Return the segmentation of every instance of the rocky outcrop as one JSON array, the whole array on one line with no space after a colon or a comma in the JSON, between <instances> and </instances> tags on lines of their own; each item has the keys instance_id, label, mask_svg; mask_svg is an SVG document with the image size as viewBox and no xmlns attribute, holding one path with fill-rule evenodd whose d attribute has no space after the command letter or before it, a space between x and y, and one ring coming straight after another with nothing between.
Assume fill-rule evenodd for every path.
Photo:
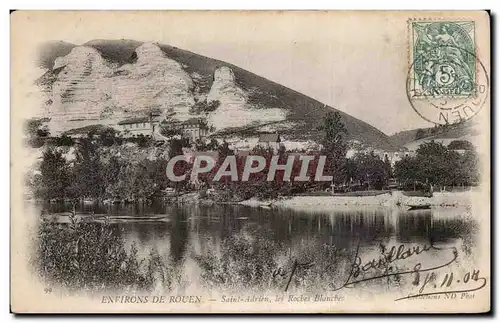
<instances>
[{"instance_id":1,"label":"rocky outcrop","mask_svg":"<svg viewBox=\"0 0 500 323\"><path fill-rule=\"evenodd\" d=\"M81 46L76 47L66 56L56 59L53 70L59 70L52 88L52 98L51 113L53 117L52 125L65 125L68 121L83 119L87 120L112 119L120 119L127 115L135 116L144 112L151 107L155 107L164 110L172 108L180 118L188 118L189 109L194 103L192 92L193 82L188 73L183 70L181 65L174 60L168 58L156 44L146 42L135 50L137 58L135 62L119 66L104 59L99 51L91 47Z\"/></svg>"},{"instance_id":2,"label":"rocky outcrop","mask_svg":"<svg viewBox=\"0 0 500 323\"><path fill-rule=\"evenodd\" d=\"M98 82L100 80L112 76L113 72L113 65L103 59L98 51L93 48L84 46L74 47L68 55L56 59L54 65L54 70L59 70L55 81L52 85L52 91L50 111L53 119L50 127L52 131L55 126L64 126L65 123L71 120L86 119L97 119L103 106L110 98L106 91L100 88Z\"/></svg>"},{"instance_id":3,"label":"rocky outcrop","mask_svg":"<svg viewBox=\"0 0 500 323\"><path fill-rule=\"evenodd\" d=\"M207 102L218 101L222 104L246 104L247 100L247 96L245 92L241 88L236 85L236 81L235 76L233 72L229 67L224 66L217 69L214 74L214 80L210 90L207 97Z\"/></svg>"},{"instance_id":4,"label":"rocky outcrop","mask_svg":"<svg viewBox=\"0 0 500 323\"><path fill-rule=\"evenodd\" d=\"M188 118L189 108L194 104L194 100L192 92L193 83L188 73L183 70L181 65L174 60L168 58L156 44L146 43L136 49L137 61L132 64L126 64L115 71L115 76L111 78L108 91L112 93L113 98L117 106L129 113L142 111L151 107L157 107L164 111L171 108L177 113L180 118Z\"/></svg>"},{"instance_id":5,"label":"rocky outcrop","mask_svg":"<svg viewBox=\"0 0 500 323\"><path fill-rule=\"evenodd\" d=\"M216 101L220 102L219 107L208 116L208 123L217 129L236 127L242 127L256 123L266 123L286 120L286 110L275 108L269 108L263 109L248 103L248 93L238 86L234 73L229 67L224 66L215 70L214 75L214 81L207 96L207 102Z\"/></svg>"}]
</instances>

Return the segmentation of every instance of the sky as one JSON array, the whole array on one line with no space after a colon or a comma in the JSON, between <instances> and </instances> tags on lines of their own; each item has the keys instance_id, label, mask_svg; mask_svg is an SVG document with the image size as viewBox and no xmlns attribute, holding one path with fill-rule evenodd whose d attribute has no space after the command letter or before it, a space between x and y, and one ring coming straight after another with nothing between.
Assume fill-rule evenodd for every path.
<instances>
[{"instance_id":1,"label":"sky","mask_svg":"<svg viewBox=\"0 0 500 323\"><path fill-rule=\"evenodd\" d=\"M82 44L93 39L130 39L156 42L171 45L203 55L228 62L295 90L371 124L388 135L399 131L432 126L414 111L406 96L406 81L409 65L408 13L362 13L342 12L338 13L314 12L304 13L282 12L225 13L209 12L145 12L141 14L93 13L80 13L77 18L69 14L58 13L57 20L43 15L31 17L30 22L38 25L29 32L35 40L62 40L76 44Z\"/></svg>"}]
</instances>

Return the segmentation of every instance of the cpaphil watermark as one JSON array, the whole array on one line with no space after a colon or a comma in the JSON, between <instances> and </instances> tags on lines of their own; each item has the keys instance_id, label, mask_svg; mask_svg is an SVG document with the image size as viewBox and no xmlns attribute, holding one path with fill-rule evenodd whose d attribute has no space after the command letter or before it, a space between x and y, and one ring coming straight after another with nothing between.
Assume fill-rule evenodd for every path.
<instances>
[{"instance_id":1,"label":"cpaphil watermark","mask_svg":"<svg viewBox=\"0 0 500 323\"><path fill-rule=\"evenodd\" d=\"M324 174L327 163L327 156L321 155L290 155L285 158L279 155L275 155L269 158L259 155L251 155L243 157L239 157L234 155L229 155L222 160L216 160L214 157L207 155L196 156L192 162L189 158L184 155L179 155L170 159L167 165L166 172L168 179L174 182L178 182L187 180L196 181L202 177L209 178L213 181L230 181L235 182L239 181L244 182L251 180L273 181L278 180L286 182L307 182L312 180L318 182L325 182L333 180L333 176Z\"/></svg>"}]
</instances>

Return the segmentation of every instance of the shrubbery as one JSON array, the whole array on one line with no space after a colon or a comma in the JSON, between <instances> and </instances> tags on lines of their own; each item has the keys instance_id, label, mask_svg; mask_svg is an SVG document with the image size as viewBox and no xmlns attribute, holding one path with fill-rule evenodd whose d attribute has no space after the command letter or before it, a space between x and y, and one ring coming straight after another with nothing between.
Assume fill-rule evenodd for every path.
<instances>
[{"instance_id":1,"label":"shrubbery","mask_svg":"<svg viewBox=\"0 0 500 323\"><path fill-rule=\"evenodd\" d=\"M467 185L465 186L474 185L479 181L478 156L474 150L466 150L464 154L459 153L440 143L432 142L421 144L414 157L406 157L396 163L394 171L396 177L401 184L426 183L438 186ZM462 147L469 146L459 143L454 145Z\"/></svg>"},{"instance_id":2,"label":"shrubbery","mask_svg":"<svg viewBox=\"0 0 500 323\"><path fill-rule=\"evenodd\" d=\"M144 259L139 258L134 244L128 251L123 240L116 227L112 227L108 222L100 223L96 222L91 219L78 220L72 214L69 224L59 224L45 218L42 218L38 231L35 255L33 261L38 274L52 283L67 289L82 290L94 292L109 290L151 290L159 284L163 289L170 289L174 278L173 268L168 267L164 259L154 250Z\"/></svg>"}]
</instances>

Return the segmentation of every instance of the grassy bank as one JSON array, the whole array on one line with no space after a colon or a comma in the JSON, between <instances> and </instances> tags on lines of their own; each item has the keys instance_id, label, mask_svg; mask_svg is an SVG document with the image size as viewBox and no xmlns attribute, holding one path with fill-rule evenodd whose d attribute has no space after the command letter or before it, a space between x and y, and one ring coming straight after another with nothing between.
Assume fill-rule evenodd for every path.
<instances>
[{"instance_id":1,"label":"grassy bank","mask_svg":"<svg viewBox=\"0 0 500 323\"><path fill-rule=\"evenodd\" d=\"M254 199L247 200L240 203L241 204L251 206L278 207L292 208L299 210L319 210L328 211L337 206L376 206L391 207L429 204L433 206L450 207L471 205L478 191L456 192L435 192L432 197L412 196L406 196L400 191L396 191L388 192L379 190L380 194L360 195L349 194L354 192L337 194L325 196L299 195L277 200L273 200L261 201Z\"/></svg>"}]
</instances>

